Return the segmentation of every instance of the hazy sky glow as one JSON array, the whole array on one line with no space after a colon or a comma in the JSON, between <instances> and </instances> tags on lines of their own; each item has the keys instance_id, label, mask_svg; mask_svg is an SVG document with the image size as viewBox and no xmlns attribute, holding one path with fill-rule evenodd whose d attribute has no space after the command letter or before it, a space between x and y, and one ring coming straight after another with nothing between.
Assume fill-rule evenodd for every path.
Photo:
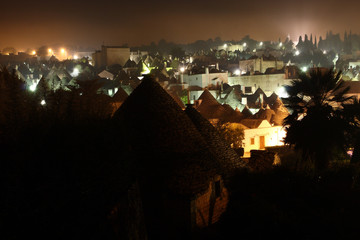
<instances>
[{"instance_id":1,"label":"hazy sky glow","mask_svg":"<svg viewBox=\"0 0 360 240\"><path fill-rule=\"evenodd\" d=\"M102 43L119 45L127 43L131 46L135 46L159 41L161 38L178 43L188 43L200 39L205 40L219 36L224 40L239 40L248 34L253 38L259 40L278 40L279 36L283 40L289 33L292 40L296 41L300 34L325 35L326 31L331 30L342 35L345 30L360 34L360 0L301 0L274 0L270 1L262 0L245 1L235 0L214 0L200 1L192 0L170 1L161 0L147 1L112 1L108 0L96 1L92 0L62 1L57 0L37 1L19 0L15 2L7 0L5 3L1 3L0 23L2 27L0 42L0 49L11 45L18 49L34 48L43 45L60 44L99 48Z\"/></svg>"}]
</instances>

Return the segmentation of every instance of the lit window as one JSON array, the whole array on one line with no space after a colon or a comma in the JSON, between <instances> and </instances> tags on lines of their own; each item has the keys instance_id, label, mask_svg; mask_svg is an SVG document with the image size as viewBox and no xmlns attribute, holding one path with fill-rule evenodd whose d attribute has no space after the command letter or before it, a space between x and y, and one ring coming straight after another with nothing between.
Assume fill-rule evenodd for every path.
<instances>
[{"instance_id":1,"label":"lit window","mask_svg":"<svg viewBox=\"0 0 360 240\"><path fill-rule=\"evenodd\" d=\"M251 138L251 145L254 145L255 143L255 138Z\"/></svg>"}]
</instances>

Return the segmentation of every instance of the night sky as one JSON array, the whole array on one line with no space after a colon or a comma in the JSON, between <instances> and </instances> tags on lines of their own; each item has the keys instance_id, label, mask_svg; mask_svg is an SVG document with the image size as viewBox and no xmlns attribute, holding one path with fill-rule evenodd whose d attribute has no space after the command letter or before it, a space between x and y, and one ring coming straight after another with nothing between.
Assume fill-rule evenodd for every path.
<instances>
[{"instance_id":1,"label":"night sky","mask_svg":"<svg viewBox=\"0 0 360 240\"><path fill-rule=\"evenodd\" d=\"M325 35L328 30L342 34L345 30L360 34L360 1L356 0L273 0L269 1L263 0L242 1L238 0L213 0L201 1L191 0L169 1L162 0L148 1L139 0L127 1L62 0L43 0L33 1L23 0L1 2L0 22L1 26L0 48L12 46L19 50L47 45L63 44L65 46L79 46L97 48L103 43L107 45L119 45L127 43L130 47L157 41L163 38L178 43L188 43L199 39L205 40L219 36L224 40L239 40L247 34L258 41L285 39L288 34L295 42L300 34Z\"/></svg>"}]
</instances>

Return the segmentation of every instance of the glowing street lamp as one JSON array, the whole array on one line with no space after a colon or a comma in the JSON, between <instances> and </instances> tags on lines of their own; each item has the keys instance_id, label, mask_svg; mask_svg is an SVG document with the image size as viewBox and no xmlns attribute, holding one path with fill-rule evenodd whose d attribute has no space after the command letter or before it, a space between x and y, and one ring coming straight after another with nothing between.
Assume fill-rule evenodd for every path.
<instances>
[{"instance_id":1,"label":"glowing street lamp","mask_svg":"<svg viewBox=\"0 0 360 240\"><path fill-rule=\"evenodd\" d=\"M228 45L226 44L225 43L223 47L226 48L227 48Z\"/></svg>"},{"instance_id":2,"label":"glowing street lamp","mask_svg":"<svg viewBox=\"0 0 360 240\"><path fill-rule=\"evenodd\" d=\"M32 55L36 55L36 51L34 51L36 50L32 51Z\"/></svg>"},{"instance_id":3,"label":"glowing street lamp","mask_svg":"<svg viewBox=\"0 0 360 240\"><path fill-rule=\"evenodd\" d=\"M184 67L181 67L180 70L182 73L186 70L185 69Z\"/></svg>"},{"instance_id":4,"label":"glowing street lamp","mask_svg":"<svg viewBox=\"0 0 360 240\"><path fill-rule=\"evenodd\" d=\"M246 41L244 44L243 42L243 46L246 47L247 45Z\"/></svg>"},{"instance_id":5,"label":"glowing street lamp","mask_svg":"<svg viewBox=\"0 0 360 240\"><path fill-rule=\"evenodd\" d=\"M63 47L61 50L62 55L63 54L65 53L65 49Z\"/></svg>"},{"instance_id":6,"label":"glowing street lamp","mask_svg":"<svg viewBox=\"0 0 360 240\"><path fill-rule=\"evenodd\" d=\"M49 54L52 54L53 52L53 51L50 47L48 50Z\"/></svg>"},{"instance_id":7,"label":"glowing street lamp","mask_svg":"<svg viewBox=\"0 0 360 240\"><path fill-rule=\"evenodd\" d=\"M307 67L303 67L300 69L304 72L305 72L309 69Z\"/></svg>"},{"instance_id":8,"label":"glowing street lamp","mask_svg":"<svg viewBox=\"0 0 360 240\"><path fill-rule=\"evenodd\" d=\"M30 85L29 90L33 92L36 90L37 84L36 83L32 83L34 84Z\"/></svg>"},{"instance_id":9,"label":"glowing street lamp","mask_svg":"<svg viewBox=\"0 0 360 240\"><path fill-rule=\"evenodd\" d=\"M258 45L263 46L263 42L259 42L261 43Z\"/></svg>"},{"instance_id":10,"label":"glowing street lamp","mask_svg":"<svg viewBox=\"0 0 360 240\"><path fill-rule=\"evenodd\" d=\"M73 77L77 77L80 73L79 69L78 68L74 68L72 73L70 75Z\"/></svg>"},{"instance_id":11,"label":"glowing street lamp","mask_svg":"<svg viewBox=\"0 0 360 240\"><path fill-rule=\"evenodd\" d=\"M297 57L300 53L298 49L295 53L295 54Z\"/></svg>"},{"instance_id":12,"label":"glowing street lamp","mask_svg":"<svg viewBox=\"0 0 360 240\"><path fill-rule=\"evenodd\" d=\"M235 72L235 75L240 75L240 73L241 73L239 69L235 70L234 74Z\"/></svg>"}]
</instances>

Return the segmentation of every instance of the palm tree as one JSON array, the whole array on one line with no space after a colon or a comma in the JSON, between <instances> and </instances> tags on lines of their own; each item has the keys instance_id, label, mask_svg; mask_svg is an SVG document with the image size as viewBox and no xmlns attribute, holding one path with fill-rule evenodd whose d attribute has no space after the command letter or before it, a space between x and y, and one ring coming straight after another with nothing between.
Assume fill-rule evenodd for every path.
<instances>
[{"instance_id":1,"label":"palm tree","mask_svg":"<svg viewBox=\"0 0 360 240\"><path fill-rule=\"evenodd\" d=\"M287 134L285 139L285 143L289 144L302 153L302 158L303 162L309 163L314 166L316 172L320 171L326 168L331 160L333 160L337 153L346 151L346 143L345 131L348 125L342 116L342 104L350 99L343 96L349 89L344 87L340 80L340 73L336 74L331 70L317 68L309 71L309 73L301 73L298 80L292 80L292 85L287 87L287 91L290 97L287 99L289 106L292 110L291 114L285 119L284 124Z\"/></svg>"}]
</instances>

